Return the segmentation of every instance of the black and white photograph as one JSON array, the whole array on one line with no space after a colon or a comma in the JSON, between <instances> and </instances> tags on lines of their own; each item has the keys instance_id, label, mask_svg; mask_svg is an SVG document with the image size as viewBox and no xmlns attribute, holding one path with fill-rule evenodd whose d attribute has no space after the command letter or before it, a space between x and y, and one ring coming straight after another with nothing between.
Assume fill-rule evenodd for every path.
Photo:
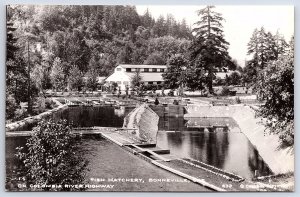
<instances>
[{"instance_id":1,"label":"black and white photograph","mask_svg":"<svg viewBox=\"0 0 300 197\"><path fill-rule=\"evenodd\" d=\"M85 5L83 0L81 5L6 4L5 96L5 192L204 192L295 192L294 109L294 6L286 5Z\"/></svg>"}]
</instances>

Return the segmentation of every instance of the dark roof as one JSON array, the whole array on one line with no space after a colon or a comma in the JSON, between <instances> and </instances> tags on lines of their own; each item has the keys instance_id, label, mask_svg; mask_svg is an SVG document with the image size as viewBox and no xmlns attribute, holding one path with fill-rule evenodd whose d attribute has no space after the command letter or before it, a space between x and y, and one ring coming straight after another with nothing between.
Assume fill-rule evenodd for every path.
<instances>
[{"instance_id":1,"label":"dark roof","mask_svg":"<svg viewBox=\"0 0 300 197\"><path fill-rule=\"evenodd\" d=\"M124 68L167 68L167 66L165 65L139 65L125 64L122 64L118 65Z\"/></svg>"}]
</instances>

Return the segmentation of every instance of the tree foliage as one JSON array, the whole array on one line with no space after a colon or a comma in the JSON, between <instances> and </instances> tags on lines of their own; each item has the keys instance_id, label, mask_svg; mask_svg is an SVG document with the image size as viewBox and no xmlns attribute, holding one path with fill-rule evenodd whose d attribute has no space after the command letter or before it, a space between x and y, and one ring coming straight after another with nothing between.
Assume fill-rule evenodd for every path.
<instances>
[{"instance_id":1,"label":"tree foliage","mask_svg":"<svg viewBox=\"0 0 300 197\"><path fill-rule=\"evenodd\" d=\"M195 37L192 44L190 48L191 52L191 59L190 70L192 70L191 74L187 76L190 83L196 83L189 85L195 87L200 86L203 82L207 85L210 92L213 92L212 86L212 82L216 72L223 70L225 71L228 69L235 69L235 65L232 61L228 53L228 47L229 43L224 39L222 27L222 21L224 20L220 13L214 12L214 6L207 6L197 12L201 19L195 24L199 27L194 28ZM196 74L197 78L194 78Z\"/></svg>"},{"instance_id":2,"label":"tree foliage","mask_svg":"<svg viewBox=\"0 0 300 197\"><path fill-rule=\"evenodd\" d=\"M56 91L58 90L62 90L64 87L64 75L63 68L61 64L61 60L59 58L55 58L55 60L54 60L50 75L51 81Z\"/></svg>"},{"instance_id":3,"label":"tree foliage","mask_svg":"<svg viewBox=\"0 0 300 197\"><path fill-rule=\"evenodd\" d=\"M185 83L185 74L186 76L185 70L187 66L188 62L188 60L181 54L176 54L172 56L171 57L168 62L167 66L167 70L164 74L163 72L164 83L167 84L168 88L172 89L176 89L177 88Z\"/></svg>"},{"instance_id":4,"label":"tree foliage","mask_svg":"<svg viewBox=\"0 0 300 197\"><path fill-rule=\"evenodd\" d=\"M75 65L70 69L69 74L68 85L71 90L77 90L79 91L83 84L82 73L79 69L78 66Z\"/></svg>"},{"instance_id":5,"label":"tree foliage","mask_svg":"<svg viewBox=\"0 0 300 197\"><path fill-rule=\"evenodd\" d=\"M282 35L278 32L273 36L271 32L267 32L262 26L260 29L261 30L255 29L250 40L248 44L248 54L252 58L246 62L246 66L244 70L243 77L245 82L249 84L254 84L257 80L256 76L258 75L261 70L265 68L269 61L273 61L278 59L282 55L286 52L288 45Z\"/></svg>"},{"instance_id":6,"label":"tree foliage","mask_svg":"<svg viewBox=\"0 0 300 197\"><path fill-rule=\"evenodd\" d=\"M32 73L32 80L35 84L35 86L38 90L41 95L45 97L46 96L45 93L47 89L51 88L51 80L49 76L49 65L48 65L44 62L42 62L41 65L36 65L33 70Z\"/></svg>"},{"instance_id":7,"label":"tree foliage","mask_svg":"<svg viewBox=\"0 0 300 197\"><path fill-rule=\"evenodd\" d=\"M162 58L162 54L158 52L152 52L154 53L150 54L144 62L144 64L149 65L164 65L166 64L166 60L165 60L163 56Z\"/></svg>"},{"instance_id":8,"label":"tree foliage","mask_svg":"<svg viewBox=\"0 0 300 197\"><path fill-rule=\"evenodd\" d=\"M134 88L136 88L140 86L142 81L142 77L140 73L140 70L136 70L132 76L131 79L131 86Z\"/></svg>"},{"instance_id":9,"label":"tree foliage","mask_svg":"<svg viewBox=\"0 0 300 197\"><path fill-rule=\"evenodd\" d=\"M228 76L226 80L227 80L227 85L241 85L241 81L242 83L241 78L242 80L240 73L236 71L233 72Z\"/></svg>"},{"instance_id":10,"label":"tree foliage","mask_svg":"<svg viewBox=\"0 0 300 197\"><path fill-rule=\"evenodd\" d=\"M98 75L97 70L92 68L93 69L89 69L85 76L86 78L86 87L91 89L93 92L97 87L97 81L98 83L97 79Z\"/></svg>"},{"instance_id":11,"label":"tree foliage","mask_svg":"<svg viewBox=\"0 0 300 197\"><path fill-rule=\"evenodd\" d=\"M25 66L30 64L31 68L29 72L34 81L33 85L37 87L41 93L46 89L53 87L57 90L64 89L71 77L70 72L73 65L77 65L81 73L88 73L91 68L95 70L99 76L107 76L112 73L116 65L120 63L135 64L166 64L168 59L174 54L186 52L190 42L189 40L192 36L190 28L187 25L185 19L178 23L170 13L166 18L162 16L155 21L148 9L142 16L137 13L135 6L123 6L119 5L115 6L103 5L86 6L72 5L49 5L45 6L23 5L17 5L15 6L8 6L9 19L15 25L8 28L8 34L10 42L8 42L8 57L13 57L15 61L10 58L7 62L8 71L12 70L16 73L17 68L19 73L24 72L21 78L19 74L8 75L8 83L13 84L10 89L14 90L13 94L19 95L15 97L17 103L21 100L27 100L28 95L23 96L25 88L20 86L26 84L28 71ZM17 46L19 49L19 56L13 53ZM47 73L51 76L50 85L47 77ZM60 61L58 67L58 58Z\"/></svg>"},{"instance_id":12,"label":"tree foliage","mask_svg":"<svg viewBox=\"0 0 300 197\"><path fill-rule=\"evenodd\" d=\"M23 91L28 88L27 84L28 78L28 74L24 65L24 60L22 54L18 45L18 40L15 34L17 29L14 27L14 23L10 20L11 18L11 14L7 14L7 32L6 47L7 51L6 56L6 120L15 119L15 112L18 108L20 102L28 101L28 95L26 91Z\"/></svg>"},{"instance_id":13,"label":"tree foliage","mask_svg":"<svg viewBox=\"0 0 300 197\"><path fill-rule=\"evenodd\" d=\"M33 129L33 134L27 141L26 145L28 149L27 153L22 152L23 148L19 148L17 156L22 160L25 166L24 177L19 178L25 178L27 184L41 185L70 185L83 184L85 173L87 169L87 161L77 152L78 148L76 145L75 138L71 131L71 126L67 124L67 120L60 120L59 122L55 122L52 120L47 121L43 120ZM66 187L56 188L46 187L44 188L37 188L38 191L74 191L79 190L74 188L64 188Z\"/></svg>"},{"instance_id":14,"label":"tree foliage","mask_svg":"<svg viewBox=\"0 0 300 197\"><path fill-rule=\"evenodd\" d=\"M294 43L292 39L290 45L290 49L288 53L278 58L278 60L270 61L267 63L265 68L259 73L257 82L256 83L256 88L261 100L265 100L266 103L259 110L257 114L259 116L266 119L266 125L272 134L273 133L278 134L281 140L283 146L290 146L294 144L294 54L293 47Z\"/></svg>"}]
</instances>

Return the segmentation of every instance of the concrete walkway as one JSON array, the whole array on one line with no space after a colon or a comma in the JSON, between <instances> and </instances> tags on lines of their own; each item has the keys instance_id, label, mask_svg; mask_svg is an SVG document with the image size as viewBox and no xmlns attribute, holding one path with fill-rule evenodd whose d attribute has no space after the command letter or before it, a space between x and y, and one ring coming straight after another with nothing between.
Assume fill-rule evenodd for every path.
<instances>
[{"instance_id":1,"label":"concrete walkway","mask_svg":"<svg viewBox=\"0 0 300 197\"><path fill-rule=\"evenodd\" d=\"M146 144L134 138L130 137L131 136L126 130L121 128L101 127L95 127L91 128L74 129L74 133L78 135L93 134L100 135L115 144L136 156L138 160L141 158L149 163L172 173L189 181L199 185L207 190L218 191L222 192L229 191L279 191L270 186L259 182L253 182L241 179L239 176L235 175L230 176L230 173L224 171L197 161L196 162L188 158L178 158L177 156L170 154L170 150L165 150L158 147L154 144ZM33 133L30 131L25 131L23 132L6 132L7 137L20 136L29 136ZM235 180L231 178L235 176Z\"/></svg>"},{"instance_id":2,"label":"concrete walkway","mask_svg":"<svg viewBox=\"0 0 300 197\"><path fill-rule=\"evenodd\" d=\"M161 149L153 144L141 144L141 142L131 138L127 135L125 130L105 131L101 131L101 128L94 128L97 129L93 132L101 132L101 135L105 138L124 148L124 149L145 160L152 164L175 174L179 176L187 179L193 182L215 191L222 191L220 192L229 191L278 191L271 187L268 187L268 185L241 179L236 181L232 180L232 178L228 177L228 172L224 172L223 170L215 168L215 170L211 170L212 166L210 168L197 165L189 159L183 158L179 158L176 156L171 154L166 150Z\"/></svg>"}]
</instances>

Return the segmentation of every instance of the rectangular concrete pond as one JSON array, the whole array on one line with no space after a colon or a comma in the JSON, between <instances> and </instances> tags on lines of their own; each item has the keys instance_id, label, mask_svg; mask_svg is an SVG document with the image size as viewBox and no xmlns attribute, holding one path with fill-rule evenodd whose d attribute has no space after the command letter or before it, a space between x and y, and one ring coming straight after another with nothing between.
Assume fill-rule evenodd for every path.
<instances>
[{"instance_id":1,"label":"rectangular concrete pond","mask_svg":"<svg viewBox=\"0 0 300 197\"><path fill-rule=\"evenodd\" d=\"M94 135L83 135L81 139L78 139L79 149L77 154L82 154L89 162L88 167L91 171L87 171L86 177L87 185L91 185L86 191L212 191L200 185L177 176L172 173L155 166L148 162L128 152L117 145L97 135L93 134ZM26 141L26 137L6 138L6 173L7 177L6 182L6 189L10 191L18 190L18 189L15 183L21 181L16 181L16 174L22 172L23 168L21 163L14 157L15 151L15 147L20 146L25 146ZM95 188L94 185L112 185L112 188ZM172 180L172 182L166 182L167 179Z\"/></svg>"},{"instance_id":2,"label":"rectangular concrete pond","mask_svg":"<svg viewBox=\"0 0 300 197\"><path fill-rule=\"evenodd\" d=\"M272 173L255 148L249 141L245 135L238 129L236 123L230 118L186 118L174 115L170 116L161 115L159 118L157 142L157 146L163 149L169 150L170 154L178 156L180 158L188 158L199 161L238 175L249 180L256 176L270 175ZM57 119L64 118L73 123L75 127L121 127L123 124L123 119L133 108L122 107L117 109L113 107L87 107L82 106L78 107L72 107L54 114L53 118ZM129 153L110 143L106 140L92 136L92 139L86 138L79 140L80 145L84 151L82 153L89 159L90 163L94 163L92 167L94 175L101 176L128 176L124 172L109 170L110 161L115 165L117 165L119 158L128 157ZM7 173L13 175L13 173L21 169L21 165L14 165L13 153L15 148L25 143L25 137L15 138L7 138L6 145L7 149L6 151ZM173 191L202 191L203 188L191 189L175 190L172 185ZM151 175L144 172L141 169L137 169L141 176L149 177ZM165 173L158 171L157 177L163 177ZM162 191L158 187L150 191ZM132 185L132 191L137 188ZM122 191L121 187L120 189L114 191ZM114 165L114 169L119 168ZM143 166L137 163L138 166ZM145 185L145 192L147 190Z\"/></svg>"}]
</instances>

